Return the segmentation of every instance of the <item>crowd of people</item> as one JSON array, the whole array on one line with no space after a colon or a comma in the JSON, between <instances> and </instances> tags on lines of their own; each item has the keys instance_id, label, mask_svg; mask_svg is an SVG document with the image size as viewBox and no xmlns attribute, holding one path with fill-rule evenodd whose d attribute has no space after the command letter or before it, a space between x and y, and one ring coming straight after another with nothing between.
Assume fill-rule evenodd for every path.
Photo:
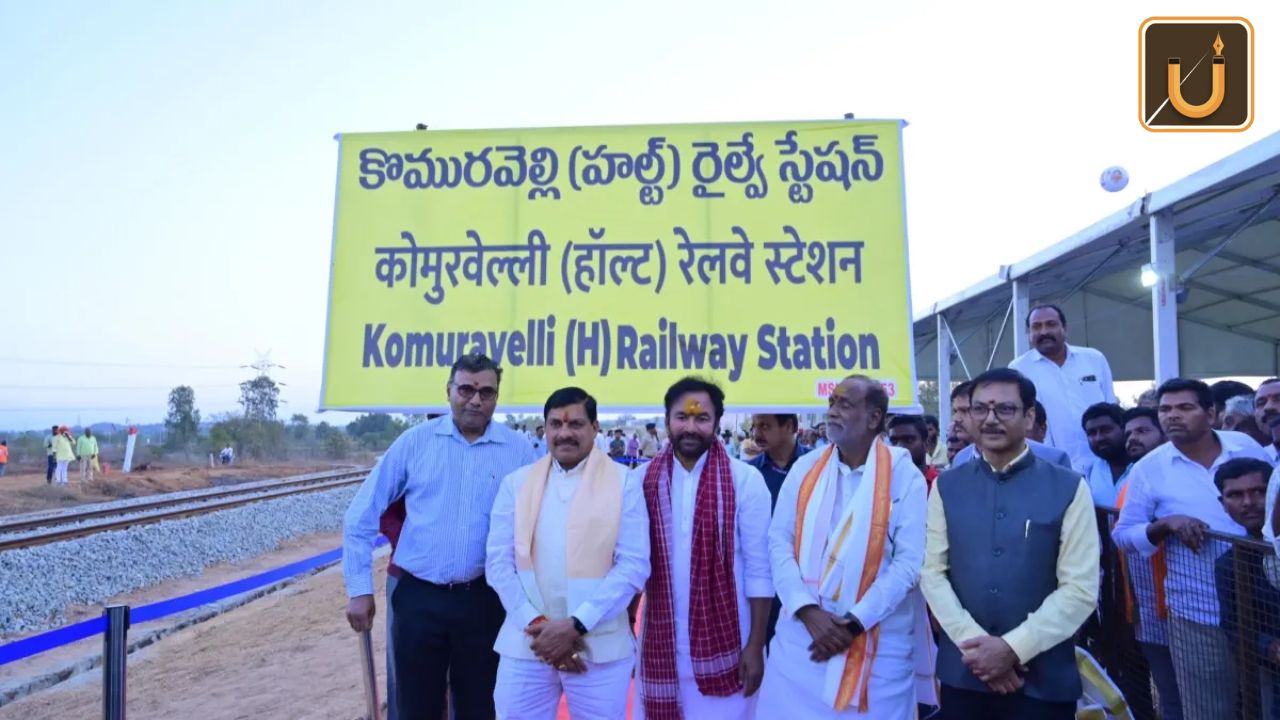
<instances>
[{"instance_id":1,"label":"crowd of people","mask_svg":"<svg viewBox=\"0 0 1280 720\"><path fill-rule=\"evenodd\" d=\"M593 439L593 445L615 460L632 466L650 460L655 457L667 441L658 431L656 422L645 423L643 430L631 430L628 438L628 429L624 427L616 427L610 430L598 429ZM535 424L533 430L529 430L528 424L517 424L512 428L525 436L534 449L536 456L540 458L549 454L545 424Z\"/></svg>"},{"instance_id":2,"label":"crowd of people","mask_svg":"<svg viewBox=\"0 0 1280 720\"><path fill-rule=\"evenodd\" d=\"M69 427L64 425L54 425L44 440L44 446L46 453L46 484L65 486L69 484L69 467L74 462L78 462L80 486L93 482L96 473L101 473L98 441L90 428L84 428L79 437L74 436ZM0 477L4 474L8 456L7 443L0 441Z\"/></svg>"},{"instance_id":3,"label":"crowd of people","mask_svg":"<svg viewBox=\"0 0 1280 720\"><path fill-rule=\"evenodd\" d=\"M78 462L79 479L82 486L93 481L96 473L101 473L98 439L89 428L85 428L77 438L68 426L53 425L42 443L46 453L46 484L65 486L69 484L69 470L72 462ZM10 458L10 450L7 439L0 440L0 478L6 474Z\"/></svg>"},{"instance_id":4,"label":"crowd of people","mask_svg":"<svg viewBox=\"0 0 1280 720\"><path fill-rule=\"evenodd\" d=\"M343 560L351 628L367 632L375 620L371 553L379 532L394 546L387 587L389 709L391 718L441 718L447 703L457 718L551 718L563 697L575 718L638 718L665 719L812 718L1074 719L1080 707L1123 718L1125 697L1085 651L1100 612L1103 547L1119 547L1134 627L1163 718L1233 719L1242 706L1260 703L1269 718L1280 718L1280 593L1271 579L1277 551L1228 541L1231 535L1273 543L1280 440L1280 378L1253 388L1181 378L1165 381L1136 408L1118 406L1106 357L1094 349L1068 344L1064 312L1050 305L1034 307L1026 320L1031 351L950 390L951 424L943 434L934 417L889 414L889 398L878 382L854 374L834 388L824 423L810 434L792 414L753 414L749 461L721 433L726 393L713 382L688 376L663 394L665 439L651 423L643 433L600 432L596 398L577 386L553 391L532 436L493 421L503 370L485 356L469 355L454 363L446 389L451 412L409 429L391 446L357 493L346 514ZM1239 675L1264 672L1260 698L1243 697ZM1240 637L1249 641L1251 667L1238 667ZM622 455L644 458L635 468L616 461Z\"/></svg>"},{"instance_id":5,"label":"crowd of people","mask_svg":"<svg viewBox=\"0 0 1280 720\"><path fill-rule=\"evenodd\" d=\"M659 430L656 422L644 423L643 430L634 430L623 427L598 430L594 444L611 457L633 467L653 459L665 446L668 440ZM720 432L720 439L730 457L748 462L755 460L764 451L754 427L747 430L725 429ZM819 422L810 427L802 427L799 415L785 415L793 420L791 427L797 443L808 449L820 449L830 444L826 436L826 422ZM511 428L526 436L540 458L548 453L545 424L534 424L532 431L527 423L515 423ZM938 446L938 418L932 415L924 415L929 429L929 449L933 460L941 460L940 467L945 465L945 449Z\"/></svg>"}]
</instances>

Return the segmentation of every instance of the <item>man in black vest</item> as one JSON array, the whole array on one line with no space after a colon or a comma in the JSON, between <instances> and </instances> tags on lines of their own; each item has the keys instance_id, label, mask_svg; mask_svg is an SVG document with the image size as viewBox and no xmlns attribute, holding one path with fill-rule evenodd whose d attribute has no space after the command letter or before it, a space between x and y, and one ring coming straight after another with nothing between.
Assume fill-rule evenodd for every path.
<instances>
[{"instance_id":1,"label":"man in black vest","mask_svg":"<svg viewBox=\"0 0 1280 720\"><path fill-rule=\"evenodd\" d=\"M959 465L940 476L930 497L926 554L920 586L944 632L939 643L937 675L942 684L940 718L996 720L1071 720L1082 689L1071 639L1096 606L1099 571L1099 542L1089 487L1077 473L1035 457L1025 440L1033 419L1036 387L1024 376L1012 369L995 369L980 375L972 384L968 415L982 459Z\"/></svg>"}]
</instances>

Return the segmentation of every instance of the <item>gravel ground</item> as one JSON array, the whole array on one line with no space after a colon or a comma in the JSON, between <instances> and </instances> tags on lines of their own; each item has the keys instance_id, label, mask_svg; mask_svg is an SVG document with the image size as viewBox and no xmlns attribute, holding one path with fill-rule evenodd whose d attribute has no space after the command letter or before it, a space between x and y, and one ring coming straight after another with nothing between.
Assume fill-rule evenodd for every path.
<instances>
[{"instance_id":1,"label":"gravel ground","mask_svg":"<svg viewBox=\"0 0 1280 720\"><path fill-rule=\"evenodd\" d=\"M34 632L62 625L64 609L73 604L92 604L172 578L199 575L207 565L244 560L274 549L285 539L339 528L346 508L358 486L271 500L200 516L96 534L89 537L0 553L0 635Z\"/></svg>"}]
</instances>

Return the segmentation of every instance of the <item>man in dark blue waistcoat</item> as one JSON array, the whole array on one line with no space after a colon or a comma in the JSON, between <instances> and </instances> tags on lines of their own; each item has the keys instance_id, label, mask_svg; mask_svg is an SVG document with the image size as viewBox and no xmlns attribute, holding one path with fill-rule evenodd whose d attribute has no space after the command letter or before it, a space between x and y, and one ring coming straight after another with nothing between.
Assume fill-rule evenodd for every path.
<instances>
[{"instance_id":1,"label":"man in dark blue waistcoat","mask_svg":"<svg viewBox=\"0 0 1280 720\"><path fill-rule=\"evenodd\" d=\"M920 585L943 631L939 644L937 676L941 683L941 718L955 720L1071 720L1082 691L1072 639L1097 602L1100 549L1090 490L1079 474L1035 457L1025 441L1033 420L1035 385L1015 370L997 368L973 380L968 413L981 459L956 466L939 477L930 496L926 554Z\"/></svg>"}]
</instances>

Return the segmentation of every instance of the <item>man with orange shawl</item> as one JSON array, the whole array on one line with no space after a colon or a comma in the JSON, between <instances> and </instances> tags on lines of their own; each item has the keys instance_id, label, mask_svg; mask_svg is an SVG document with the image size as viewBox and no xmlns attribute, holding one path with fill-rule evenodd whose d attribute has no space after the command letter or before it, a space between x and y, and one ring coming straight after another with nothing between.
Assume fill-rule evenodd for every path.
<instances>
[{"instance_id":1,"label":"man with orange shawl","mask_svg":"<svg viewBox=\"0 0 1280 720\"><path fill-rule=\"evenodd\" d=\"M563 694L574 718L613 718L625 716L628 690L634 665L635 645L627 612L628 604L641 590L649 573L648 518L640 483L594 445L598 429L596 400L582 389L573 386L555 391L544 404L549 455L504 477L493 506L486 550L486 579L498 593L507 614L493 649L501 656L493 697L499 720L543 719L554 717Z\"/></svg>"},{"instance_id":2,"label":"man with orange shawl","mask_svg":"<svg viewBox=\"0 0 1280 720\"><path fill-rule=\"evenodd\" d=\"M909 719L915 717L917 703L936 705L933 680L934 653L925 604L916 586L924 558L927 502L925 480L905 450L891 447L880 438L888 408L888 396L879 383L864 376L849 376L832 393L826 428L832 444L798 459L783 485L770 529L770 551L774 581L783 609L772 644L760 701L760 717Z\"/></svg>"},{"instance_id":3,"label":"man with orange shawl","mask_svg":"<svg viewBox=\"0 0 1280 720\"><path fill-rule=\"evenodd\" d=\"M504 477L491 514L484 572L508 613L493 649L501 656L493 703L501 720L554 718L563 694L574 717L620 717L626 714L627 688L635 662L635 642L626 608L649 576L649 519L638 480L627 478L627 470L595 447L596 401L581 388L567 387L552 393L543 409L550 453Z\"/></svg>"}]
</instances>

